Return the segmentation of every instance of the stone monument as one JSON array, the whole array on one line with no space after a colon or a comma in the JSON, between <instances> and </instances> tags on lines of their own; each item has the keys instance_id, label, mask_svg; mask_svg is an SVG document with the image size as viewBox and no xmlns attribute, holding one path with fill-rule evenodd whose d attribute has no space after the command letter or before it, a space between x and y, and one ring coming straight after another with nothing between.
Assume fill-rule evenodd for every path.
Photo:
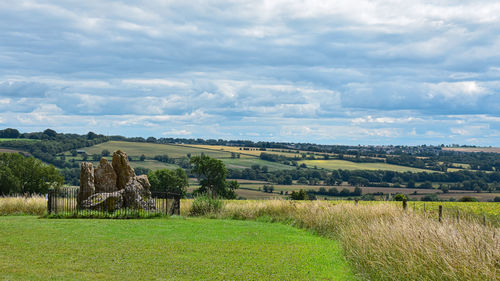
<instances>
[{"instance_id":1,"label":"stone monument","mask_svg":"<svg viewBox=\"0 0 500 281\"><path fill-rule=\"evenodd\" d=\"M141 210L155 210L155 204L151 197L150 184L146 175L136 176L129 163L127 154L119 150L114 152L111 164L103 157L95 170L92 163L86 162L81 163L80 188L77 198L77 208L82 209L107 211L111 212L121 208Z\"/></svg>"}]
</instances>

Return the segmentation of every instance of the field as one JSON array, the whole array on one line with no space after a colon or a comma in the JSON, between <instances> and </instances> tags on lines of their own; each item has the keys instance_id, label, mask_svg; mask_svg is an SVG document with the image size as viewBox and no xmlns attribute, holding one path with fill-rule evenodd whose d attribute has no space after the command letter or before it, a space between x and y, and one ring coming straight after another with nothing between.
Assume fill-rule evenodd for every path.
<instances>
[{"instance_id":1,"label":"field","mask_svg":"<svg viewBox=\"0 0 500 281\"><path fill-rule=\"evenodd\" d=\"M359 163L343 160L303 160L298 162L301 164L305 164L309 167L314 167L332 170L334 169L357 170L389 170L399 172L404 172L408 171L413 172L434 172L436 171L429 170L390 164L384 163Z\"/></svg>"},{"instance_id":2,"label":"field","mask_svg":"<svg viewBox=\"0 0 500 281\"><path fill-rule=\"evenodd\" d=\"M38 219L34 217L0 217L0 279L5 280L158 280L260 280L264 279L285 280L348 280L352 278L348 266L341 253L339 243L290 226L248 221L216 220L194 218L184 219L116 220L60 220Z\"/></svg>"},{"instance_id":3,"label":"field","mask_svg":"<svg viewBox=\"0 0 500 281\"><path fill-rule=\"evenodd\" d=\"M189 152L193 156L200 155L203 153L208 156L216 158L230 158L231 154L227 152L209 150L207 149L195 148L172 144L164 144L144 143L134 142L114 141L110 141L105 143L100 144L90 147L84 149L87 154L101 154L102 150L106 149L110 151L111 153L117 150L121 150L125 152L130 156L139 156L143 154L147 157L153 157L156 155L167 155L170 157L175 158L186 157Z\"/></svg>"},{"instance_id":4,"label":"field","mask_svg":"<svg viewBox=\"0 0 500 281\"><path fill-rule=\"evenodd\" d=\"M245 159L222 159L222 160L225 164L227 168L234 169L241 169L250 168L254 165L259 165L260 167L267 166L269 170L269 171L295 169L295 167L287 165L282 164L280 163L267 161L256 158L247 158Z\"/></svg>"},{"instance_id":5,"label":"field","mask_svg":"<svg viewBox=\"0 0 500 281\"><path fill-rule=\"evenodd\" d=\"M259 157L261 153L277 154L286 156L287 157L294 157L301 156L301 152L302 153L312 154L314 152L300 151L296 150L276 149L268 149L265 151L261 151L260 149L253 147L237 147L233 146L211 145L194 145L188 144L184 146L191 146L189 147L208 149L218 151L224 151L236 153L239 153L243 155L247 155L252 156Z\"/></svg>"},{"instance_id":6,"label":"field","mask_svg":"<svg viewBox=\"0 0 500 281\"><path fill-rule=\"evenodd\" d=\"M500 153L500 147L443 147L442 150L449 151L471 152L481 152L496 153Z\"/></svg>"},{"instance_id":7,"label":"field","mask_svg":"<svg viewBox=\"0 0 500 281\"><path fill-rule=\"evenodd\" d=\"M4 148L0 148L0 153L17 153L21 152L27 154L28 154L30 153L19 150L16 150Z\"/></svg>"},{"instance_id":8,"label":"field","mask_svg":"<svg viewBox=\"0 0 500 281\"><path fill-rule=\"evenodd\" d=\"M29 142L35 141L39 141L41 140L34 139L14 138L0 138L0 142L9 141L31 141Z\"/></svg>"}]
</instances>

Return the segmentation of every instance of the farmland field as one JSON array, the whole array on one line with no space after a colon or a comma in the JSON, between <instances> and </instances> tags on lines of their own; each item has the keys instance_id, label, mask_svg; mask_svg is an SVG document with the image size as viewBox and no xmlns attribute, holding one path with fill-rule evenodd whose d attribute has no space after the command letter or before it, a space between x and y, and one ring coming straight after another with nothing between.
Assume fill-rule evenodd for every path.
<instances>
[{"instance_id":1,"label":"farmland field","mask_svg":"<svg viewBox=\"0 0 500 281\"><path fill-rule=\"evenodd\" d=\"M234 169L241 169L250 168L253 166L251 165L267 166L270 171L276 170L280 170L295 169L295 167L287 165L282 164L280 163L267 161L256 158L248 158L246 159L222 159L222 161L226 164L227 168Z\"/></svg>"},{"instance_id":2,"label":"farmland field","mask_svg":"<svg viewBox=\"0 0 500 281\"><path fill-rule=\"evenodd\" d=\"M161 279L202 280L261 280L265 279L286 280L350 280L352 276L348 266L342 255L338 242L316 236L309 232L284 225L247 221L172 218L168 219L133 220L53 220L14 216L0 218L0 280L46 280L50 279L67 280L156 280Z\"/></svg>"},{"instance_id":3,"label":"farmland field","mask_svg":"<svg viewBox=\"0 0 500 281\"><path fill-rule=\"evenodd\" d=\"M332 170L336 169L355 170L389 170L399 172L403 172L407 171L414 172L437 172L431 170L421 169L410 167L396 165L384 163L359 163L343 160L305 160L297 162L300 164L304 163L309 167L315 167L322 168Z\"/></svg>"},{"instance_id":4,"label":"farmland field","mask_svg":"<svg viewBox=\"0 0 500 281\"><path fill-rule=\"evenodd\" d=\"M0 138L0 142L9 141L26 141L30 142L37 141L41 141L37 139L33 139L17 138Z\"/></svg>"},{"instance_id":5,"label":"farmland field","mask_svg":"<svg viewBox=\"0 0 500 281\"><path fill-rule=\"evenodd\" d=\"M483 152L496 153L500 153L500 147L443 147L442 150L449 151L471 152Z\"/></svg>"},{"instance_id":6,"label":"farmland field","mask_svg":"<svg viewBox=\"0 0 500 281\"><path fill-rule=\"evenodd\" d=\"M208 149L195 148L172 144L163 144L145 143L135 142L113 141L102 143L88 148L84 148L87 154L101 154L102 150L106 149L110 151L111 153L117 150L121 150L125 152L130 156L139 156L143 154L148 157L153 157L156 155L168 155L169 157L176 158L185 157L189 152L193 156L200 155L203 153L208 156L216 158L230 158L231 154L228 152L208 150Z\"/></svg>"},{"instance_id":7,"label":"farmland field","mask_svg":"<svg viewBox=\"0 0 500 281\"><path fill-rule=\"evenodd\" d=\"M184 146L188 146L198 148L208 149L218 151L225 151L230 152L239 153L243 155L249 155L259 157L261 153L277 154L286 156L287 157L296 157L302 155L299 153L313 153L311 152L302 151L294 152L288 152L296 150L292 150L286 151L286 149L268 149L265 151L261 151L260 149L253 147L238 147L234 146L212 145L193 145L189 144Z\"/></svg>"}]
</instances>

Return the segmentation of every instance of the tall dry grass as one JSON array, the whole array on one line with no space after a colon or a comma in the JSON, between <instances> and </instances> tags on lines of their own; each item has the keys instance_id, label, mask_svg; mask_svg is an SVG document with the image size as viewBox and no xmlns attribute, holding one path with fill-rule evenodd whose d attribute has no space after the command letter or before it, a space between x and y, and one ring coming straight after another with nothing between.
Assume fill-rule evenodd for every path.
<instances>
[{"instance_id":1,"label":"tall dry grass","mask_svg":"<svg viewBox=\"0 0 500 281\"><path fill-rule=\"evenodd\" d=\"M348 203L332 204L323 201L305 202L278 200L260 201L226 201L221 211L213 216L218 218L249 219L265 218L272 221L286 222L299 227L310 229L321 235L336 239L342 243L345 256L363 280L500 280L500 248L499 229L491 226L484 226L474 221L463 221L458 223L454 220L444 220L441 224L435 219L425 217L421 214L403 210L393 204L357 205ZM185 215L189 207L190 201L182 201L181 213Z\"/></svg>"},{"instance_id":2,"label":"tall dry grass","mask_svg":"<svg viewBox=\"0 0 500 281\"><path fill-rule=\"evenodd\" d=\"M0 197L0 215L21 215L19 214L28 215L42 215L46 212L47 208L47 203L44 196L34 196L30 197L18 196L12 196L8 197Z\"/></svg>"}]
</instances>

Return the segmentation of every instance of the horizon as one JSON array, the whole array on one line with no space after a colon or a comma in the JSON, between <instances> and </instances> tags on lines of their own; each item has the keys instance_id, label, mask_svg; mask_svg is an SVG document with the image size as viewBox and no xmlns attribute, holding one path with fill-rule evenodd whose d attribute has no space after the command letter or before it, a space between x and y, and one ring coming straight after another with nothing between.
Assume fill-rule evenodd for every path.
<instances>
[{"instance_id":1,"label":"horizon","mask_svg":"<svg viewBox=\"0 0 500 281\"><path fill-rule=\"evenodd\" d=\"M0 3L0 125L25 132L42 131L50 127L58 132L84 134L90 131L104 135L241 140L338 145L450 145L498 146L500 142L500 4L489 1L445 1L438 4L425 1L343 1L329 2L247 1L230 3L217 0L195 3L152 1L134 5L123 2L103 3L95 0L76 3L61 1L8 1Z\"/></svg>"}]
</instances>

